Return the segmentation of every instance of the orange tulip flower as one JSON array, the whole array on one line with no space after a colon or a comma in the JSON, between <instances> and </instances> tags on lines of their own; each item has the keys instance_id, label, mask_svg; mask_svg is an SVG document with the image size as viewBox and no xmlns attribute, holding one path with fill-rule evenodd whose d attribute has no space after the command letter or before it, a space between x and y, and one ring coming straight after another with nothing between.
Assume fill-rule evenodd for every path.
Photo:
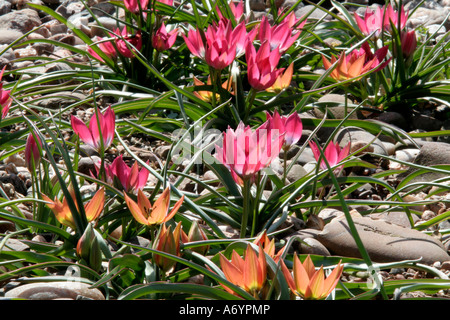
<instances>
[{"instance_id":1,"label":"orange tulip flower","mask_svg":"<svg viewBox=\"0 0 450 320\"><path fill-rule=\"evenodd\" d=\"M317 271L309 255L307 257L303 263L300 260L297 255L294 255L293 277L283 261L281 263L282 271L292 292L296 295L306 299L317 300L324 299L332 292L341 276L343 271L343 266L340 262L328 277L325 278L323 267L322 265Z\"/></svg>"},{"instance_id":2,"label":"orange tulip flower","mask_svg":"<svg viewBox=\"0 0 450 320\"><path fill-rule=\"evenodd\" d=\"M291 63L285 70L281 75L279 75L274 84L270 87L265 90L269 92L279 93L286 88L290 86L292 80L293 72L293 63Z\"/></svg>"},{"instance_id":3,"label":"orange tulip flower","mask_svg":"<svg viewBox=\"0 0 450 320\"><path fill-rule=\"evenodd\" d=\"M225 256L220 253L219 259L222 270L224 273L226 278L232 283L241 287L248 292L252 294L255 294L263 288L267 275L267 265L264 251L260 245L258 255L251 245L248 245L245 254L245 258L242 258L237 252L233 250L231 260L230 262ZM224 285L225 290L231 293L234 291Z\"/></svg>"},{"instance_id":4,"label":"orange tulip flower","mask_svg":"<svg viewBox=\"0 0 450 320\"><path fill-rule=\"evenodd\" d=\"M64 196L63 202L59 201L58 199L52 200L48 197L46 195L42 195L43 199L48 202L47 205L53 212L58 221L62 224L76 230L75 222L73 218L72 213L65 197ZM84 207L85 212L87 221L89 222L93 221L98 218L103 209L104 205L105 197L105 191L102 186L96 193L93 197ZM69 191L73 199L75 199L74 189L69 185ZM75 203L76 207L77 205L76 201Z\"/></svg>"},{"instance_id":5,"label":"orange tulip flower","mask_svg":"<svg viewBox=\"0 0 450 320\"><path fill-rule=\"evenodd\" d=\"M211 91L193 91L194 95L195 95L202 100L206 102L211 102L213 97L213 92ZM229 91L232 95L233 93L232 86L233 82L231 78L222 83L222 87L223 89ZM203 86L206 84L194 76L193 78L195 87L196 86ZM209 75L207 81L206 85L212 85L212 84L210 76ZM220 100L220 96L217 92L215 96L216 101Z\"/></svg>"},{"instance_id":6,"label":"orange tulip flower","mask_svg":"<svg viewBox=\"0 0 450 320\"><path fill-rule=\"evenodd\" d=\"M338 81L343 81L351 79L355 79L356 80L368 72L375 69L377 71L385 67L389 61L382 62L388 52L388 47L386 46L379 49L374 53L371 52L367 42L362 45L361 50L356 49L347 55L343 51L338 60L333 56L329 62L323 55L322 58L324 67L327 71L337 60L337 64L330 74L331 77Z\"/></svg>"},{"instance_id":7,"label":"orange tulip flower","mask_svg":"<svg viewBox=\"0 0 450 320\"><path fill-rule=\"evenodd\" d=\"M181 222L178 223L172 232L171 225L167 229L164 223L161 227L162 228L153 246L153 249L163 252L178 256L180 256L181 230ZM167 272L173 269L176 263L177 262L173 260L154 253L153 258L154 262L165 272Z\"/></svg>"},{"instance_id":8,"label":"orange tulip flower","mask_svg":"<svg viewBox=\"0 0 450 320\"><path fill-rule=\"evenodd\" d=\"M277 263L279 260L284 251L285 247L281 248L275 255L275 239L270 240L268 236L267 237L267 232L266 230L258 236L253 242L254 244L259 245L263 248L264 252L268 255Z\"/></svg>"},{"instance_id":9,"label":"orange tulip flower","mask_svg":"<svg viewBox=\"0 0 450 320\"><path fill-rule=\"evenodd\" d=\"M184 200L184 195L176 202L169 214L170 196L170 188L167 187L153 205L150 202L141 189L138 190L137 203L133 200L124 192L124 195L126 203L133 217L141 224L149 226L162 224L170 220L178 211Z\"/></svg>"}]
</instances>

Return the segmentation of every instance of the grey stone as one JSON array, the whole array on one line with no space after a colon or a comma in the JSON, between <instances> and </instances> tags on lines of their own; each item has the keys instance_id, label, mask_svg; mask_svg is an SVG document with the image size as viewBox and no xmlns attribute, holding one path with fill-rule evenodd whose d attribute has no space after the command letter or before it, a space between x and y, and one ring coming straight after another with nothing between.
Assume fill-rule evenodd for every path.
<instances>
[{"instance_id":1,"label":"grey stone","mask_svg":"<svg viewBox=\"0 0 450 320\"><path fill-rule=\"evenodd\" d=\"M2 28L1 30L0 28L0 44L4 45L2 44L8 45L12 43L17 40L25 34L19 30ZM24 41L25 39L21 40Z\"/></svg>"},{"instance_id":2,"label":"grey stone","mask_svg":"<svg viewBox=\"0 0 450 320\"><path fill-rule=\"evenodd\" d=\"M12 5L11 4L9 1L4 0L0 0L0 15L3 15L9 13L11 10Z\"/></svg>"},{"instance_id":3,"label":"grey stone","mask_svg":"<svg viewBox=\"0 0 450 320\"><path fill-rule=\"evenodd\" d=\"M78 172L90 176L93 174L95 175L97 171L96 166L96 164L100 163L101 161L99 157L95 156L91 157L81 157L78 163Z\"/></svg>"},{"instance_id":4,"label":"grey stone","mask_svg":"<svg viewBox=\"0 0 450 320\"><path fill-rule=\"evenodd\" d=\"M368 217L355 217L353 220L360 238L372 261L377 262L391 262L407 260L421 259L421 263L432 264L437 261L448 261L450 258L441 242L430 236L414 229L405 228L382 220L375 220ZM335 219L327 224L322 232L317 235L317 238L331 253L344 256L361 258L358 248L345 219Z\"/></svg>"},{"instance_id":5,"label":"grey stone","mask_svg":"<svg viewBox=\"0 0 450 320\"><path fill-rule=\"evenodd\" d=\"M17 11L13 11L4 15L0 16L0 29L10 29L17 30L23 33L26 33L37 27L41 25L41 21L37 12L31 9L24 9ZM40 33L39 31L36 32Z\"/></svg>"},{"instance_id":6,"label":"grey stone","mask_svg":"<svg viewBox=\"0 0 450 320\"><path fill-rule=\"evenodd\" d=\"M298 164L294 164L288 172L286 177L289 182L293 182L298 180L305 176L307 174L306 170L302 166Z\"/></svg>"},{"instance_id":7,"label":"grey stone","mask_svg":"<svg viewBox=\"0 0 450 320\"><path fill-rule=\"evenodd\" d=\"M442 123L443 122L429 115L414 113L411 117L411 123L413 128L426 131L436 131L440 130Z\"/></svg>"},{"instance_id":8,"label":"grey stone","mask_svg":"<svg viewBox=\"0 0 450 320\"><path fill-rule=\"evenodd\" d=\"M393 211L389 212L376 213L370 214L366 216L375 219L380 219L390 223L396 224L403 227L407 228L411 228L411 224L408 216L406 212L402 211ZM413 223L417 222L419 219L416 214L412 214L412 217Z\"/></svg>"},{"instance_id":9,"label":"grey stone","mask_svg":"<svg viewBox=\"0 0 450 320\"><path fill-rule=\"evenodd\" d=\"M422 166L429 166L441 164L450 164L450 144L445 143L441 142L427 142L422 145L419 152L415 158L413 163ZM441 178L448 176L443 173L430 172L418 175L409 181L409 184L419 182L429 182ZM410 167L406 172L399 175L399 179L403 179L418 169Z\"/></svg>"},{"instance_id":10,"label":"grey stone","mask_svg":"<svg viewBox=\"0 0 450 320\"><path fill-rule=\"evenodd\" d=\"M377 118L377 120L393 125L404 130L408 130L408 123L404 116L400 113L396 112L382 112Z\"/></svg>"},{"instance_id":11,"label":"grey stone","mask_svg":"<svg viewBox=\"0 0 450 320\"><path fill-rule=\"evenodd\" d=\"M373 151L378 154L384 155L388 155L388 152L385 147L382 141L374 135L364 130L357 128L342 128L336 135L335 139L339 144L342 148L350 142L353 144L362 143L366 145L370 144L373 148Z\"/></svg>"},{"instance_id":12,"label":"grey stone","mask_svg":"<svg viewBox=\"0 0 450 320\"><path fill-rule=\"evenodd\" d=\"M332 114L333 117L337 119L344 119L346 115L345 110L345 96L338 94L327 94L318 99L317 104L319 106L327 108L327 112ZM319 118L324 118L324 114L318 107L313 109L314 115ZM357 119L361 117L361 113L357 111L350 114L350 119ZM347 99L348 106L347 107L347 112L350 113L354 107L349 99ZM330 115L329 118L333 118Z\"/></svg>"},{"instance_id":13,"label":"grey stone","mask_svg":"<svg viewBox=\"0 0 450 320\"><path fill-rule=\"evenodd\" d=\"M406 148L404 149L403 149L395 151L395 159L400 160L398 161L413 162L416 157L419 153L420 151L419 149L411 148Z\"/></svg>"},{"instance_id":14,"label":"grey stone","mask_svg":"<svg viewBox=\"0 0 450 320\"><path fill-rule=\"evenodd\" d=\"M34 283L21 285L6 292L5 295L6 298L20 298L30 300L43 300L66 299L71 299L75 300L81 298L95 300L105 300L104 296L100 290L95 288L90 290L90 284L83 283L76 280L78 280L75 276L73 281L48 282Z\"/></svg>"},{"instance_id":15,"label":"grey stone","mask_svg":"<svg viewBox=\"0 0 450 320\"><path fill-rule=\"evenodd\" d=\"M313 238L306 238L301 242L300 243L300 253L305 254L311 254L325 256L329 256L331 255L329 251L322 243L317 240Z\"/></svg>"}]
</instances>

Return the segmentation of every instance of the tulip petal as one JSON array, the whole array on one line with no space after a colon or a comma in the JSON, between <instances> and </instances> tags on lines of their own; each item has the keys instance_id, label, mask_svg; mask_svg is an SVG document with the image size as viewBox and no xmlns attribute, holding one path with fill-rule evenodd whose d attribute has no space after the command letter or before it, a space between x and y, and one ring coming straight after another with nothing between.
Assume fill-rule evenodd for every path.
<instances>
[{"instance_id":1,"label":"tulip petal","mask_svg":"<svg viewBox=\"0 0 450 320\"><path fill-rule=\"evenodd\" d=\"M140 223L144 225L150 225L149 221L148 221L138 205L135 201L133 201L124 191L124 198L127 205L131 213L136 220Z\"/></svg>"},{"instance_id":2,"label":"tulip petal","mask_svg":"<svg viewBox=\"0 0 450 320\"><path fill-rule=\"evenodd\" d=\"M86 124L76 117L72 116L71 119L71 124L73 129L75 133L79 135L80 139L85 143L96 149L97 149L97 144L96 144L90 131Z\"/></svg>"},{"instance_id":3,"label":"tulip petal","mask_svg":"<svg viewBox=\"0 0 450 320\"><path fill-rule=\"evenodd\" d=\"M174 206L168 215L165 217L164 222L166 222L173 218L174 216L178 211L182 204L184 200L184 194L175 204Z\"/></svg>"},{"instance_id":4,"label":"tulip petal","mask_svg":"<svg viewBox=\"0 0 450 320\"><path fill-rule=\"evenodd\" d=\"M152 223L162 223L165 219L167 215L169 207L170 201L170 189L171 188L167 187L155 202L152 208L152 211L149 217L149 222Z\"/></svg>"},{"instance_id":5,"label":"tulip petal","mask_svg":"<svg viewBox=\"0 0 450 320\"><path fill-rule=\"evenodd\" d=\"M87 220L90 221L88 222L93 221L98 218L103 209L105 200L105 190L102 186L96 193L93 197L85 207L85 211Z\"/></svg>"}]
</instances>

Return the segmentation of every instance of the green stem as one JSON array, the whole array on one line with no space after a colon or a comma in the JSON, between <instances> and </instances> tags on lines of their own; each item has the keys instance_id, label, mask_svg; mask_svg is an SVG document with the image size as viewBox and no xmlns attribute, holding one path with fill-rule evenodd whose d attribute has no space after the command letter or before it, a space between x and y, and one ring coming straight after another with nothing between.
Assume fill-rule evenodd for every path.
<instances>
[{"instance_id":1,"label":"green stem","mask_svg":"<svg viewBox=\"0 0 450 320\"><path fill-rule=\"evenodd\" d=\"M245 239L247 227L248 221L248 217L251 210L251 183L250 179L246 178L245 180L244 178L244 184L242 189L243 201L243 211L241 219L241 224L240 237Z\"/></svg>"},{"instance_id":2,"label":"green stem","mask_svg":"<svg viewBox=\"0 0 450 320\"><path fill-rule=\"evenodd\" d=\"M284 151L283 154L283 182L284 186L286 184L287 170L287 154L288 150L289 149L285 148L282 150Z\"/></svg>"},{"instance_id":3,"label":"green stem","mask_svg":"<svg viewBox=\"0 0 450 320\"><path fill-rule=\"evenodd\" d=\"M254 237L256 233L257 220L258 214L258 204L256 199L256 197L254 202L252 202L251 209L253 213L252 228L250 237ZM257 174L256 187L257 185L256 196L259 199L261 185L260 180L261 182L261 172L258 172Z\"/></svg>"},{"instance_id":4,"label":"green stem","mask_svg":"<svg viewBox=\"0 0 450 320\"><path fill-rule=\"evenodd\" d=\"M251 88L249 92L246 100L245 109L245 115L243 120L245 124L247 124L251 108L252 108L257 92L254 88Z\"/></svg>"}]
</instances>

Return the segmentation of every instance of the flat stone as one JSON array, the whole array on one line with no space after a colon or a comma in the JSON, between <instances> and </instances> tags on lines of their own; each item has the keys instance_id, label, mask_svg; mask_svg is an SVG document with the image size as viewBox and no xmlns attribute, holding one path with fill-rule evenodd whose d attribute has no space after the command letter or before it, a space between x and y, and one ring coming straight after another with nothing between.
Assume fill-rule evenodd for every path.
<instances>
[{"instance_id":1,"label":"flat stone","mask_svg":"<svg viewBox=\"0 0 450 320\"><path fill-rule=\"evenodd\" d=\"M420 150L412 163L422 166L428 166L442 164L450 164L450 144L442 142L426 142L421 146ZM447 176L442 173L431 172L431 171L419 175L413 178L408 184L420 182L429 182ZM403 179L418 169L413 168L409 168L407 171L399 175L399 179Z\"/></svg>"},{"instance_id":2,"label":"flat stone","mask_svg":"<svg viewBox=\"0 0 450 320\"><path fill-rule=\"evenodd\" d=\"M96 300L105 300L105 298L101 291L95 288L91 290L89 284L73 281L62 281L58 282L33 283L21 285L4 293L6 298L19 298L31 300L43 300L66 299L71 299L75 300L80 298Z\"/></svg>"},{"instance_id":3,"label":"flat stone","mask_svg":"<svg viewBox=\"0 0 450 320\"><path fill-rule=\"evenodd\" d=\"M421 263L432 264L437 261L448 261L450 258L442 243L430 236L416 230L407 228L381 220L376 220L366 217L355 217L353 220L360 238L372 261L377 262L391 262L407 260L421 259ZM330 223L326 225L323 231L317 235L317 238L331 253L343 256L361 258L360 253L345 219L333 219Z\"/></svg>"},{"instance_id":4,"label":"flat stone","mask_svg":"<svg viewBox=\"0 0 450 320\"><path fill-rule=\"evenodd\" d=\"M353 144L359 143L360 144L370 144L371 147L373 147L373 152L383 155L388 155L388 152L385 147L383 143L379 138L365 130L360 129L356 128L342 128L337 134L335 139L339 144L342 148L350 142Z\"/></svg>"},{"instance_id":5,"label":"flat stone","mask_svg":"<svg viewBox=\"0 0 450 320\"><path fill-rule=\"evenodd\" d=\"M300 244L300 253L305 254L309 254L325 256L330 256L330 252L328 250L322 243L317 240L313 238L305 238Z\"/></svg>"},{"instance_id":6,"label":"flat stone","mask_svg":"<svg viewBox=\"0 0 450 320\"><path fill-rule=\"evenodd\" d=\"M4 15L0 16L0 28L5 29L10 29L17 30L23 33L29 32L36 27L41 26L41 21L38 14L35 10L30 9L25 9L20 10L16 11L13 11ZM39 30L35 32L40 33Z\"/></svg>"},{"instance_id":7,"label":"flat stone","mask_svg":"<svg viewBox=\"0 0 450 320\"><path fill-rule=\"evenodd\" d=\"M374 219L381 219L387 222L399 225L400 226L407 228L411 228L411 224L409 220L409 218L406 212L402 211L394 211L390 212L374 213L367 216ZM412 217L413 223L416 223L419 219L417 215L413 214L412 213Z\"/></svg>"}]
</instances>

